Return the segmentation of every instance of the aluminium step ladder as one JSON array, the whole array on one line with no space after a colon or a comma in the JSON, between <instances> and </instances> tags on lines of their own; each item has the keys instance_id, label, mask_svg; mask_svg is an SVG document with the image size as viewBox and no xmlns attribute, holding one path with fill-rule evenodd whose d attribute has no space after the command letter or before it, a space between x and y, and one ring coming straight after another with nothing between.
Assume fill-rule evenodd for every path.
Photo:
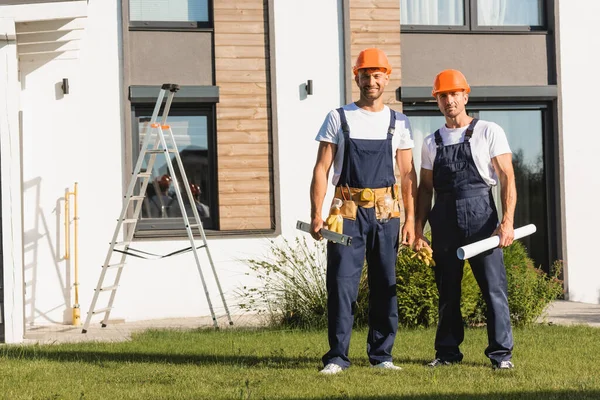
<instances>
[{"instance_id":1,"label":"aluminium step ladder","mask_svg":"<svg viewBox=\"0 0 600 400\"><path fill-rule=\"evenodd\" d=\"M123 202L123 206L100 276L82 331L86 334L93 316L104 313L101 327L106 327L113 305L116 293L141 210L148 184L152 175L152 170L157 154L164 154L170 176L175 177L172 181L181 212L186 231L200 276L212 318L214 327L218 328L217 320L210 297L200 262L198 250L205 249L230 325L233 324L208 246L206 237L197 207L191 207L195 223L190 224L171 157L175 158L188 199L191 205L195 204L179 152L177 148L171 127L167 124L167 118L175 94L179 89L178 84L163 84L160 90L151 119L144 131L144 137L139 156L136 164ZM110 292L107 308L96 308L100 294ZM113 282L104 287L104 281L109 270L116 270ZM196 247L193 234L194 228L199 232L203 243L200 247ZM160 123L156 123L167 90L168 93ZM123 241L119 242L118 237L124 226L128 227ZM141 184L140 195L133 195L139 180ZM142 168L146 154L150 156L144 172ZM152 148L148 149L152 137L155 137ZM165 132L170 142L169 146L165 137ZM119 261L113 262L115 256L119 257ZM129 208L133 208L132 215Z\"/></svg>"}]
</instances>

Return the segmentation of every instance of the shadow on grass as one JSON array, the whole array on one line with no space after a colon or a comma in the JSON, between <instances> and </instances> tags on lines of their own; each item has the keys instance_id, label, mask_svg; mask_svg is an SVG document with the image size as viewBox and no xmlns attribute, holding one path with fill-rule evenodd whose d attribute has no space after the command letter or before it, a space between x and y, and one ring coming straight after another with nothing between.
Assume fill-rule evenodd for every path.
<instances>
[{"instance_id":1,"label":"shadow on grass","mask_svg":"<svg viewBox=\"0 0 600 400\"><path fill-rule=\"evenodd\" d=\"M112 352L60 349L49 351L33 347L10 347L0 350L0 359L25 360L46 360L62 362L85 362L93 364L99 364L107 362L148 363L156 363L181 365L185 364L200 365L221 365L253 367L291 368L289 369L315 367L321 363L320 358L304 356L289 357L278 355L269 356L235 355L191 354L132 352Z\"/></svg>"},{"instance_id":2,"label":"shadow on grass","mask_svg":"<svg viewBox=\"0 0 600 400\"><path fill-rule=\"evenodd\" d=\"M369 396L350 396L344 395L329 397L324 397L324 399L331 400L346 400L349 398L360 400L539 400L595 400L600 399L600 391L596 390L584 391L572 390L550 391L547 390L543 391L530 392L522 391L517 391L509 393L504 392L500 393L464 393L454 394L450 393L438 394L393 395ZM305 400L314 399L313 397L309 398L301 397L284 397L288 400Z\"/></svg>"}]
</instances>

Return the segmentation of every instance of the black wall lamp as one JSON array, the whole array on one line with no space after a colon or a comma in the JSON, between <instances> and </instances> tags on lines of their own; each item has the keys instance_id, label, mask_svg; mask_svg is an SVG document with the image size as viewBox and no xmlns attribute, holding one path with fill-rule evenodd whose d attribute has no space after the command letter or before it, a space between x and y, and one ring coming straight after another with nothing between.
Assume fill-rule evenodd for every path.
<instances>
[{"instance_id":1,"label":"black wall lamp","mask_svg":"<svg viewBox=\"0 0 600 400\"><path fill-rule=\"evenodd\" d=\"M63 78L61 87L63 92L63 94L69 94L69 85L68 78Z\"/></svg>"},{"instance_id":2,"label":"black wall lamp","mask_svg":"<svg viewBox=\"0 0 600 400\"><path fill-rule=\"evenodd\" d=\"M307 95L312 95L313 93L313 81L308 79L305 86Z\"/></svg>"}]
</instances>

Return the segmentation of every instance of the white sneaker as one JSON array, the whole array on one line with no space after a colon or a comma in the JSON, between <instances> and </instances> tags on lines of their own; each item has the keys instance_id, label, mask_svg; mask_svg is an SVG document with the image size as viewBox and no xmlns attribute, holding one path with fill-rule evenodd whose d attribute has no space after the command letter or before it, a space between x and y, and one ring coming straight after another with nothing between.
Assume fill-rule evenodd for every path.
<instances>
[{"instance_id":1,"label":"white sneaker","mask_svg":"<svg viewBox=\"0 0 600 400\"><path fill-rule=\"evenodd\" d=\"M385 361L375 365L371 365L372 368L382 369L393 370L401 370L402 368L393 364L391 361Z\"/></svg>"},{"instance_id":2,"label":"white sneaker","mask_svg":"<svg viewBox=\"0 0 600 400\"><path fill-rule=\"evenodd\" d=\"M329 363L319 372L322 374L332 375L333 374L337 374L343 371L342 367L334 363Z\"/></svg>"}]
</instances>

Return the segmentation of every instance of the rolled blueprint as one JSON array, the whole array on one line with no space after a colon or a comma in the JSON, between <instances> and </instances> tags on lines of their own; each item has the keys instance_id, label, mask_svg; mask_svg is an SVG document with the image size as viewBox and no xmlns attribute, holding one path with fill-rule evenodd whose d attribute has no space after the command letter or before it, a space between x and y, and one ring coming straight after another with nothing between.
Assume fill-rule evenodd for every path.
<instances>
[{"instance_id":1,"label":"rolled blueprint","mask_svg":"<svg viewBox=\"0 0 600 400\"><path fill-rule=\"evenodd\" d=\"M457 249L457 257L462 260L470 258L483 252L494 248L498 246L500 242L498 234L489 238L461 247ZM516 240L532 234L536 231L536 227L533 223L514 230L514 239Z\"/></svg>"}]
</instances>

